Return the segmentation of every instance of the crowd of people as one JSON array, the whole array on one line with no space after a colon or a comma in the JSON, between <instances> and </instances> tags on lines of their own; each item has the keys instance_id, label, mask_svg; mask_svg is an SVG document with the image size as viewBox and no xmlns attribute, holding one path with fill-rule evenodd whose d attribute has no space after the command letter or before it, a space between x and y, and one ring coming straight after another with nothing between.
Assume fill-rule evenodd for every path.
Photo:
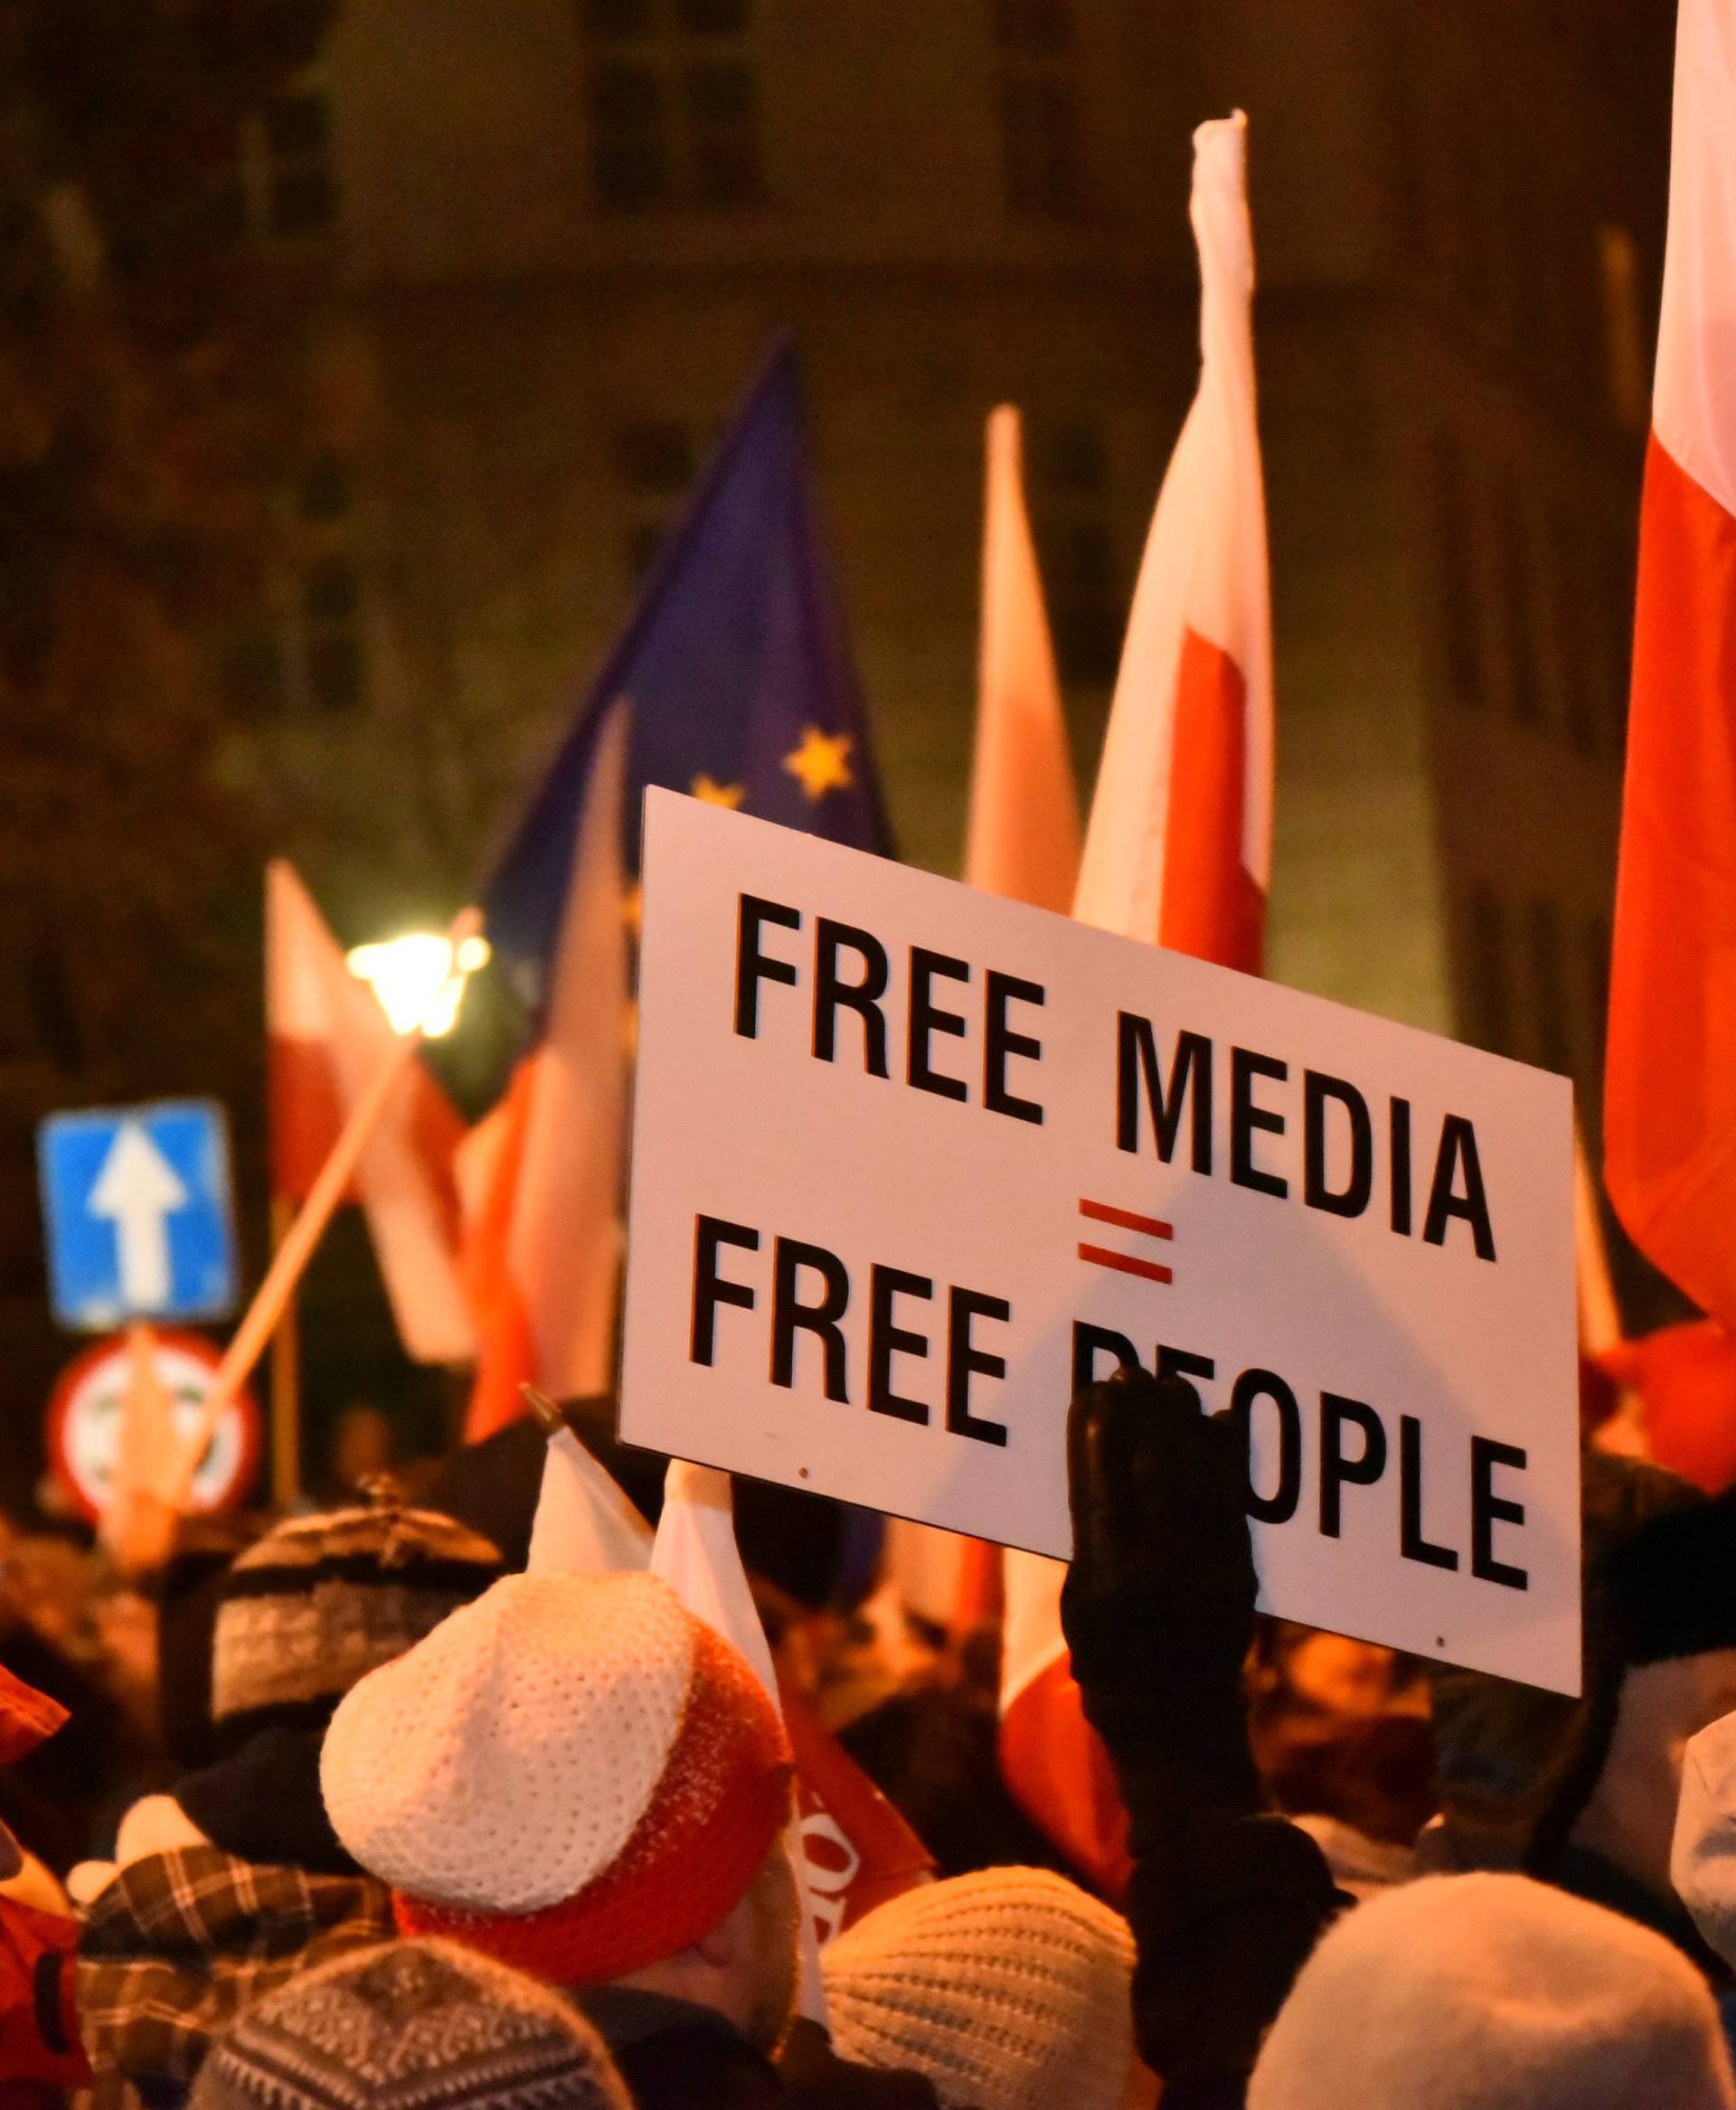
<instances>
[{"instance_id":1,"label":"crowd of people","mask_svg":"<svg viewBox=\"0 0 1736 2110\"><path fill-rule=\"evenodd\" d=\"M780 2104L907 2110L1736 2110L1736 1496L1712 1497L1645 1462L1587 1452L1585 1692L1575 1701L1262 1618L1238 1435L1178 1380L1125 1371L1072 1402L1068 1443L1075 1549L1061 1606L1075 1678L1126 1806L1129 1877L1101 1896L1012 1797L996 1767L995 1633L946 1631L899 1602L850 1513L796 1492L741 1487L736 1531L778 1675L904 1814L935 1865L814 1945L790 1832L796 1766L781 1707L749 1658L655 1573L528 1569L544 1439L528 1420L402 1489L377 1482L340 1508L269 1520L191 1521L153 1573L126 1576L69 1538L11 1542L0 1655L0 2105L10 2110L740 2110ZM661 1464L614 1447L593 1402L568 1418L648 1516L657 1508Z\"/></svg>"}]
</instances>

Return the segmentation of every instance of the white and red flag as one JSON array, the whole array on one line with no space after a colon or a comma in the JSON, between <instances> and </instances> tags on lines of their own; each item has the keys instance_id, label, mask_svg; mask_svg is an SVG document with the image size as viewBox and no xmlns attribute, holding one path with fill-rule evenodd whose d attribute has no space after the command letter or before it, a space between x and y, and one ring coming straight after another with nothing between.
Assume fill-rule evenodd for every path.
<instances>
[{"instance_id":1,"label":"white and red flag","mask_svg":"<svg viewBox=\"0 0 1736 2110\"><path fill-rule=\"evenodd\" d=\"M398 1038L373 989L355 976L309 892L288 863L279 859L267 869L266 952L269 1105L272 1192L279 1201L296 1205L306 1199L352 1110L392 1057ZM424 1064L413 1060L360 1156L354 1194L365 1211L381 1270L405 1352L426 1364L469 1361L476 1348L457 1269L458 1206L452 1160L464 1131L462 1120Z\"/></svg>"},{"instance_id":2,"label":"white and red flag","mask_svg":"<svg viewBox=\"0 0 1736 2110\"><path fill-rule=\"evenodd\" d=\"M1606 1185L1628 1233L1653 1261L1712 1315L1736 1323L1736 0L1680 0L1668 231L1641 530L1636 633L1612 966L1604 1117Z\"/></svg>"},{"instance_id":3,"label":"white and red flag","mask_svg":"<svg viewBox=\"0 0 1736 2110\"><path fill-rule=\"evenodd\" d=\"M1064 913L1071 907L1081 847L1078 802L1055 657L1024 488L1022 426L1017 409L1001 405L987 419L978 697L963 877L971 886ZM1000 1597L999 1550L979 1540L895 1518L887 1526L887 1568L906 1605L959 1638L996 1615Z\"/></svg>"},{"instance_id":4,"label":"white and red flag","mask_svg":"<svg viewBox=\"0 0 1736 2110\"><path fill-rule=\"evenodd\" d=\"M1269 568L1252 348L1253 251L1245 187L1246 119L1240 114L1197 129L1191 212L1202 272L1202 367L1197 391L1160 494L1134 598L1084 849L1073 913L1081 920L1248 971L1260 971L1270 864L1273 757L1273 710ZM1005 1603L1000 1739L1002 1768L1015 1799L1070 1857L1113 1896L1127 1878L1127 1823L1106 1751L1085 1720L1059 1619L1063 1564L1009 1550L1003 1563Z\"/></svg>"},{"instance_id":5,"label":"white and red flag","mask_svg":"<svg viewBox=\"0 0 1736 2110\"><path fill-rule=\"evenodd\" d=\"M1251 316L1254 262L1245 188L1246 119L1240 113L1197 128L1191 213L1202 268L1202 365L1198 388L1164 481L1137 585L1097 783L1073 913L1084 921L1250 972L1259 972L1270 868L1273 716L1269 587L1263 482L1257 428Z\"/></svg>"},{"instance_id":6,"label":"white and red flag","mask_svg":"<svg viewBox=\"0 0 1736 2110\"><path fill-rule=\"evenodd\" d=\"M630 1020L626 890L621 853L629 713L621 702L599 727L553 958L542 1036L518 1066L503 1105L488 1117L467 1156L471 1205L467 1210L465 1278L479 1335L477 1371L466 1427L467 1441L477 1441L522 1416L525 1381L560 1399L600 1394L612 1384Z\"/></svg>"}]
</instances>

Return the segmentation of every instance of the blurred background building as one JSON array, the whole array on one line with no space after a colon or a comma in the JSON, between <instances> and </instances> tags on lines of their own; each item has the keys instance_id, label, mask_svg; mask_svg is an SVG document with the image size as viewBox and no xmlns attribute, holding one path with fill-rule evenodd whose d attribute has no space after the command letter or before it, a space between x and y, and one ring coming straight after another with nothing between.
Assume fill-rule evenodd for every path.
<instances>
[{"instance_id":1,"label":"blurred background building","mask_svg":"<svg viewBox=\"0 0 1736 2110\"><path fill-rule=\"evenodd\" d=\"M220 626L225 717L212 767L272 847L295 856L348 942L446 916L467 893L615 630L721 425L776 331L795 333L810 394L814 447L902 855L957 870L973 711L983 419L998 400L1024 409L1030 493L1087 797L1131 586L1162 470L1194 385L1197 291L1185 206L1191 125L1239 103L1250 111L1260 364L1276 601L1279 762L1269 969L1278 978L1571 1073L1596 1124L1637 523L1666 184L1671 6L1650 0L345 0L307 63L278 75L239 120L221 186L222 212L294 317L307 381L270 498L282 527L260 590ZM496 1088L511 1028L481 1008L441 1058L473 1096Z\"/></svg>"}]
</instances>

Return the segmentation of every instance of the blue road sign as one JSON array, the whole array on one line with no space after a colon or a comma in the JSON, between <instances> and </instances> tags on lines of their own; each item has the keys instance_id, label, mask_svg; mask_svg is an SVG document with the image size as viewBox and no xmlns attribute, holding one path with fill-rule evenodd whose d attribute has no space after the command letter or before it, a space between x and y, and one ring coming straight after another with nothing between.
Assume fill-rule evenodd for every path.
<instances>
[{"instance_id":1,"label":"blue road sign","mask_svg":"<svg viewBox=\"0 0 1736 2110\"><path fill-rule=\"evenodd\" d=\"M38 1154L54 1314L60 1323L77 1330L105 1331L133 1318L190 1320L222 1318L232 1309L237 1293L228 1128L222 1107L212 1101L181 1101L53 1116L38 1129Z\"/></svg>"}]
</instances>

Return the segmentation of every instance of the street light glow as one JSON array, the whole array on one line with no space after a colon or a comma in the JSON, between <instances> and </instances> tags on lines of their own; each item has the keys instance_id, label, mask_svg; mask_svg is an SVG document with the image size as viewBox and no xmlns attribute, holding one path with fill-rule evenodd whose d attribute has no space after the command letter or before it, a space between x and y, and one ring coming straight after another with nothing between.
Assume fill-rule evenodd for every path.
<instances>
[{"instance_id":1,"label":"street light glow","mask_svg":"<svg viewBox=\"0 0 1736 2110\"><path fill-rule=\"evenodd\" d=\"M448 977L452 949L447 937L429 933L407 933L392 939L362 945L347 952L346 962L353 974L372 984L394 1031L403 1035L420 1028L427 1038L443 1037L456 1024L467 977L487 963L492 948L481 936L464 939L458 949L458 973Z\"/></svg>"}]
</instances>

